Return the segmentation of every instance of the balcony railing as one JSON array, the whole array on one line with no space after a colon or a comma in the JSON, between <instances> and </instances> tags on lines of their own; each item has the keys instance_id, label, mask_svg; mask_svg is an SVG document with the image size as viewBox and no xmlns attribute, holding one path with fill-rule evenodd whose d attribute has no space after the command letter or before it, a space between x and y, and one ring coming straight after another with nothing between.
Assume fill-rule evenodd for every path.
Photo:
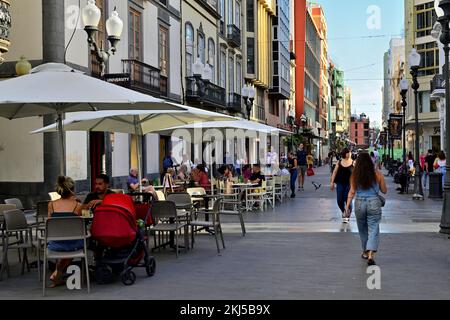
<instances>
[{"instance_id":1,"label":"balcony railing","mask_svg":"<svg viewBox=\"0 0 450 320\"><path fill-rule=\"evenodd\" d=\"M229 93L228 96L228 108L230 111L237 112L242 112L242 96L236 93Z\"/></svg>"},{"instance_id":2,"label":"balcony railing","mask_svg":"<svg viewBox=\"0 0 450 320\"><path fill-rule=\"evenodd\" d=\"M444 79L443 75L439 74L438 74L434 76L434 77L431 81L431 92L432 92L438 89L445 89L443 85Z\"/></svg>"},{"instance_id":3,"label":"balcony railing","mask_svg":"<svg viewBox=\"0 0 450 320\"><path fill-rule=\"evenodd\" d=\"M235 47L239 47L241 44L241 31L238 27L233 24L229 24L227 27L227 40L230 46Z\"/></svg>"},{"instance_id":4,"label":"balcony railing","mask_svg":"<svg viewBox=\"0 0 450 320\"><path fill-rule=\"evenodd\" d=\"M167 77L161 75L159 69L151 66L140 61L132 59L122 59L123 74L105 74L105 80L112 83L113 83L150 95L167 97Z\"/></svg>"},{"instance_id":5,"label":"balcony railing","mask_svg":"<svg viewBox=\"0 0 450 320\"><path fill-rule=\"evenodd\" d=\"M226 94L225 89L218 86L210 82L205 85L204 91L203 95L199 88L194 77L186 77L186 98L188 101L212 107L226 108Z\"/></svg>"}]
</instances>

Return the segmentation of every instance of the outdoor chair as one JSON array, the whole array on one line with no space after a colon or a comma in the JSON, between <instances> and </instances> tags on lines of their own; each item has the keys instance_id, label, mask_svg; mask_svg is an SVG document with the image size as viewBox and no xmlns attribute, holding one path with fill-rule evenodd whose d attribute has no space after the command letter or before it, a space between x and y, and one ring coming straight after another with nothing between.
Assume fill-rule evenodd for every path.
<instances>
[{"instance_id":1,"label":"outdoor chair","mask_svg":"<svg viewBox=\"0 0 450 320\"><path fill-rule=\"evenodd\" d=\"M241 225L242 235L245 236L246 232L245 225L243 217L243 212L245 208L244 202L245 200L245 189L237 194L237 196L235 199L227 198L223 198L220 213L222 215L227 215L238 216Z\"/></svg>"},{"instance_id":2,"label":"outdoor chair","mask_svg":"<svg viewBox=\"0 0 450 320\"><path fill-rule=\"evenodd\" d=\"M19 261L22 260L22 266L21 275L24 275L25 265L28 271L30 270L27 252L27 249L32 248L31 237L31 229L28 225L25 215L21 210L17 209L3 211L4 219L4 225L5 225L3 237L4 244L3 245L3 252L2 263L0 273L0 279L1 281L5 270L9 278L10 275L8 253L10 249L17 249L19 252ZM17 238L13 240L9 239L14 236ZM20 259L20 254L23 253L22 259Z\"/></svg>"},{"instance_id":3,"label":"outdoor chair","mask_svg":"<svg viewBox=\"0 0 450 320\"><path fill-rule=\"evenodd\" d=\"M125 194L125 190L123 189L111 189L111 191L117 194Z\"/></svg>"},{"instance_id":4,"label":"outdoor chair","mask_svg":"<svg viewBox=\"0 0 450 320\"><path fill-rule=\"evenodd\" d=\"M266 191L264 196L265 198L265 203L269 203L272 208L272 210L275 206L275 199L276 201L275 194L275 180L273 179L271 179L266 182L267 185L265 191Z\"/></svg>"},{"instance_id":5,"label":"outdoor chair","mask_svg":"<svg viewBox=\"0 0 450 320\"><path fill-rule=\"evenodd\" d=\"M157 198L158 201L165 201L166 199L166 198L163 192L158 190L159 191L155 191Z\"/></svg>"},{"instance_id":6,"label":"outdoor chair","mask_svg":"<svg viewBox=\"0 0 450 320\"><path fill-rule=\"evenodd\" d=\"M205 188L201 187L195 187L193 188L189 188L185 191L190 195L193 202L197 202L196 201L204 204L204 198L201 197L206 195L206 191ZM207 209L211 209L211 207L209 208L205 208Z\"/></svg>"},{"instance_id":7,"label":"outdoor chair","mask_svg":"<svg viewBox=\"0 0 450 320\"><path fill-rule=\"evenodd\" d=\"M74 216L72 217L56 217L46 220L45 237L38 237L38 272L40 276L40 255L41 241L43 241L43 254L44 256L42 269L43 295L45 297L46 283L46 279L47 261L51 259L80 259L85 264L81 263L82 268L86 276L87 290L90 294L90 285L88 264L87 241L91 234L86 230L85 221L82 217ZM83 240L84 245L82 250L64 252L48 250L48 241L64 241L66 240Z\"/></svg>"},{"instance_id":8,"label":"outdoor chair","mask_svg":"<svg viewBox=\"0 0 450 320\"><path fill-rule=\"evenodd\" d=\"M283 182L282 177L284 176L275 176L274 179L274 187L275 201L278 200L282 203L283 201L284 196L283 195Z\"/></svg>"},{"instance_id":9,"label":"outdoor chair","mask_svg":"<svg viewBox=\"0 0 450 320\"><path fill-rule=\"evenodd\" d=\"M36 212L35 210L25 209L20 199L16 198L11 198L9 199L5 199L5 204L13 204L17 207L15 208L18 209L24 212L26 215L33 214Z\"/></svg>"},{"instance_id":10,"label":"outdoor chair","mask_svg":"<svg viewBox=\"0 0 450 320\"><path fill-rule=\"evenodd\" d=\"M185 249L189 248L188 247L188 240L187 236L188 230L187 231L188 226L186 222L180 223L178 217L176 206L173 201L157 201L153 203L152 210L152 216L154 224L150 229L150 230L154 231L154 240L155 248L159 248L165 244L159 243L157 246L156 239L156 232L162 233L166 233L168 232L174 234L175 247L176 251L176 258L178 258L178 231L184 228L185 244Z\"/></svg>"},{"instance_id":11,"label":"outdoor chair","mask_svg":"<svg viewBox=\"0 0 450 320\"><path fill-rule=\"evenodd\" d=\"M267 195L266 194L267 185L267 181L263 180L262 183L261 187L252 187L248 192L246 198L246 207L249 208L254 208L256 204L258 204L260 210L264 211L266 200Z\"/></svg>"},{"instance_id":12,"label":"outdoor chair","mask_svg":"<svg viewBox=\"0 0 450 320\"><path fill-rule=\"evenodd\" d=\"M37 238L38 233L44 234L45 230L45 221L48 216L48 205L49 201L39 201L36 205L36 207L35 222L29 223L29 225L31 228L36 230L36 240Z\"/></svg>"},{"instance_id":13,"label":"outdoor chair","mask_svg":"<svg viewBox=\"0 0 450 320\"><path fill-rule=\"evenodd\" d=\"M221 238L223 249L225 249L225 245L223 235L220 219L220 211L222 204L222 198L218 198L214 203L212 211L200 211L196 213L199 215L205 215L205 220L196 219L191 220L190 224L191 228L191 238L192 244L191 248L193 249L195 240L194 237L194 230L196 227L209 228L214 228L214 233L218 254L220 256L220 251L218 239L219 233ZM212 216L212 220L210 216L210 219L206 220L206 215Z\"/></svg>"},{"instance_id":14,"label":"outdoor chair","mask_svg":"<svg viewBox=\"0 0 450 320\"><path fill-rule=\"evenodd\" d=\"M283 197L285 198L289 198L290 192L290 175L286 175L282 176L282 187Z\"/></svg>"},{"instance_id":15,"label":"outdoor chair","mask_svg":"<svg viewBox=\"0 0 450 320\"><path fill-rule=\"evenodd\" d=\"M175 203L177 210L177 214L179 221L184 221L187 223L189 222L193 209L194 211L194 206L190 196L189 193L185 192L179 192L177 193L173 193L169 194L166 198L167 201L171 201Z\"/></svg>"}]
</instances>

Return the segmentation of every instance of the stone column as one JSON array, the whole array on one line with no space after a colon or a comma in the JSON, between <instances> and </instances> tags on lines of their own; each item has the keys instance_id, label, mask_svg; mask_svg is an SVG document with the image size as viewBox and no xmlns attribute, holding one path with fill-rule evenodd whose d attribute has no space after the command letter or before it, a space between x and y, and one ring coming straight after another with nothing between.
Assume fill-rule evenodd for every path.
<instances>
[{"instance_id":1,"label":"stone column","mask_svg":"<svg viewBox=\"0 0 450 320\"><path fill-rule=\"evenodd\" d=\"M64 63L65 37L65 32L64 1L58 0L42 0L43 30L43 63L51 62ZM60 170L60 163L62 160L60 153L59 142L57 133L44 133L44 188L43 193L48 192L53 190ZM56 116L53 115L44 116L44 126L56 123Z\"/></svg>"}]
</instances>

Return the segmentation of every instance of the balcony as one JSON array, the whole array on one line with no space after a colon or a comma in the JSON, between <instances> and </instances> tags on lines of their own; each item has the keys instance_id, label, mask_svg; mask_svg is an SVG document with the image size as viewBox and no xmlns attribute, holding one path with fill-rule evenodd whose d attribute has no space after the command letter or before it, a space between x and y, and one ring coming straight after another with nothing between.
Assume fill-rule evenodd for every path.
<instances>
[{"instance_id":1,"label":"balcony","mask_svg":"<svg viewBox=\"0 0 450 320\"><path fill-rule=\"evenodd\" d=\"M229 24L227 27L227 40L229 45L233 47L240 47L241 45L241 32L239 28L233 24Z\"/></svg>"},{"instance_id":2,"label":"balcony","mask_svg":"<svg viewBox=\"0 0 450 320\"><path fill-rule=\"evenodd\" d=\"M186 77L186 100L190 103L208 107L213 107L226 109L226 94L225 89L218 86L212 83L206 84L204 94L201 93L194 77Z\"/></svg>"},{"instance_id":3,"label":"balcony","mask_svg":"<svg viewBox=\"0 0 450 320\"><path fill-rule=\"evenodd\" d=\"M229 93L228 96L228 110L232 111L233 112L242 112L242 96L236 93Z\"/></svg>"},{"instance_id":4,"label":"balcony","mask_svg":"<svg viewBox=\"0 0 450 320\"><path fill-rule=\"evenodd\" d=\"M216 0L196 0L197 4L198 3L206 10L216 19L220 19L221 17L221 16L218 12L218 1Z\"/></svg>"},{"instance_id":5,"label":"balcony","mask_svg":"<svg viewBox=\"0 0 450 320\"><path fill-rule=\"evenodd\" d=\"M255 107L254 105L255 111L255 118L261 122L264 122L265 124L266 120L265 110L264 106L256 105Z\"/></svg>"},{"instance_id":6,"label":"balcony","mask_svg":"<svg viewBox=\"0 0 450 320\"><path fill-rule=\"evenodd\" d=\"M112 83L146 94L158 97L167 97L167 77L162 76L159 69L146 64L140 61L131 59L122 60L123 73L119 74L107 74L104 76L106 81Z\"/></svg>"}]
</instances>

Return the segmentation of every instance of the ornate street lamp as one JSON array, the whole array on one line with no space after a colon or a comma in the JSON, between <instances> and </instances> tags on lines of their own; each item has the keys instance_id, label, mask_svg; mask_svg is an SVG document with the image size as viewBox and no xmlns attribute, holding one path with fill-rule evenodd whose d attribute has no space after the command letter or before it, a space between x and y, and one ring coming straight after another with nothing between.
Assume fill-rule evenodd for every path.
<instances>
[{"instance_id":1,"label":"ornate street lamp","mask_svg":"<svg viewBox=\"0 0 450 320\"><path fill-rule=\"evenodd\" d=\"M409 86L408 82L406 79L402 79L399 84L401 97L402 97L402 102L401 104L403 108L403 162L404 172L405 176L407 174L406 161L406 105L407 107L406 95L408 90L408 86Z\"/></svg>"},{"instance_id":2,"label":"ornate street lamp","mask_svg":"<svg viewBox=\"0 0 450 320\"><path fill-rule=\"evenodd\" d=\"M445 82L445 102L446 108L449 108L450 104L449 64L450 40L450 31L449 27L450 17L450 0L441 0L440 2L436 0L435 5L436 13L438 17L438 22L441 24L442 30L440 41L443 45L445 57L445 62L443 70ZM440 233L450 234L450 160L447 155L446 166L446 173L444 187L444 199L441 219L440 228ZM450 152L450 113L447 109L445 124L446 128L445 132L446 136L445 142L446 144L445 149L446 153Z\"/></svg>"},{"instance_id":3,"label":"ornate street lamp","mask_svg":"<svg viewBox=\"0 0 450 320\"><path fill-rule=\"evenodd\" d=\"M97 60L101 66L101 75L103 76L106 64L111 54L115 55L117 44L120 40L123 28L123 22L119 17L115 7L110 17L106 22L106 31L108 35L108 40L111 46L110 52L104 50L104 45L102 40L99 47L94 38L96 33L98 32L98 27L101 17L101 10L96 5L94 0L88 0L88 4L82 9L82 18L88 38L87 40L91 48L91 52L95 54Z\"/></svg>"},{"instance_id":4,"label":"ornate street lamp","mask_svg":"<svg viewBox=\"0 0 450 320\"><path fill-rule=\"evenodd\" d=\"M12 22L10 11L10 0L0 0L0 65L3 63L4 59L1 55L9 51L10 43L9 38L11 26L11 20Z\"/></svg>"},{"instance_id":5,"label":"ornate street lamp","mask_svg":"<svg viewBox=\"0 0 450 320\"><path fill-rule=\"evenodd\" d=\"M246 84L242 89L242 95L246 108L248 119L249 121L250 119L250 117L256 92L255 88L253 86L249 85Z\"/></svg>"},{"instance_id":6,"label":"ornate street lamp","mask_svg":"<svg viewBox=\"0 0 450 320\"><path fill-rule=\"evenodd\" d=\"M414 90L415 110L415 132L419 134L418 107L418 94L419 84L417 80L418 74L418 70L420 66L421 60L421 56L417 52L415 48L413 48L408 58L409 65L411 70L411 74L413 79L412 88ZM422 185L421 180L421 171L419 157L420 159L419 141L420 135L416 133L415 146L415 182L413 200L423 200L424 198Z\"/></svg>"}]
</instances>

